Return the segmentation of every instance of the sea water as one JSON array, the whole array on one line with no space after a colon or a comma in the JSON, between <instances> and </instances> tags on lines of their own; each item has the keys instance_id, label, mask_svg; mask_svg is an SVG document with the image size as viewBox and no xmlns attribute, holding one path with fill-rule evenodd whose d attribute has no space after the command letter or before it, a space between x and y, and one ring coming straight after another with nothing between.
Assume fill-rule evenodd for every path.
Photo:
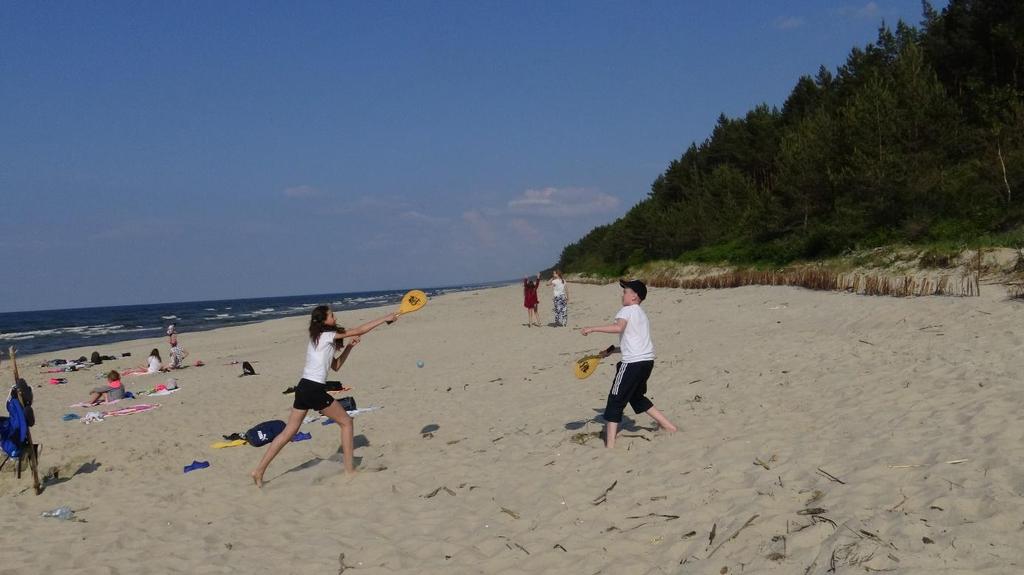
<instances>
[{"instance_id":1,"label":"sea water","mask_svg":"<svg viewBox=\"0 0 1024 575\"><path fill-rule=\"evenodd\" d=\"M14 346L20 354L24 355L77 347L95 347L103 355L117 355L117 349L107 349L112 344L122 341L163 336L169 324L174 323L179 334L214 329L222 327L252 323L282 317L306 315L318 304L327 303L336 311L398 304L407 290L391 290L224 300L219 300L37 311L0 313L0 348L5 351L10 346ZM492 283L441 287L422 290L430 297L447 293L492 287L506 283Z\"/></svg>"}]
</instances>

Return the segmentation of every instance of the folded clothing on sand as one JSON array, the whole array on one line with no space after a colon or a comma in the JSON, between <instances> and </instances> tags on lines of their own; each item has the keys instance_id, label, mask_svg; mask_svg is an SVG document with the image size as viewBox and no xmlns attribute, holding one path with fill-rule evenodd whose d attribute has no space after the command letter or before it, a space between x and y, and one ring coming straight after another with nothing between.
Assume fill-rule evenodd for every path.
<instances>
[{"instance_id":1,"label":"folded clothing on sand","mask_svg":"<svg viewBox=\"0 0 1024 575\"><path fill-rule=\"evenodd\" d=\"M194 460L191 464L184 466L184 473L188 473L195 470L202 469L209 467L211 464L207 461L198 461Z\"/></svg>"}]
</instances>

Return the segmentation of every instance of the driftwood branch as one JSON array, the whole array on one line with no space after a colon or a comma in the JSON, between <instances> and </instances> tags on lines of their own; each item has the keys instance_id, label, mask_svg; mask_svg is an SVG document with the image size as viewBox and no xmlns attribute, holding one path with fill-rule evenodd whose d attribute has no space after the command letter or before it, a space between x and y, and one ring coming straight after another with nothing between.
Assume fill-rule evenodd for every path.
<instances>
[{"instance_id":1,"label":"driftwood branch","mask_svg":"<svg viewBox=\"0 0 1024 575\"><path fill-rule=\"evenodd\" d=\"M845 485L846 483L840 479L829 473L825 471L819 467L817 471L832 481Z\"/></svg>"}]
</instances>

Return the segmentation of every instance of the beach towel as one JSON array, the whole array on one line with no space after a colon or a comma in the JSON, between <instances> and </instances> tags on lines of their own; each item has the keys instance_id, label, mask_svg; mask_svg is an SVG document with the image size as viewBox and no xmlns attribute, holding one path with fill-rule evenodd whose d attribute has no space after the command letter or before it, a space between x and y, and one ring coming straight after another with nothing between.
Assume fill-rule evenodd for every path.
<instances>
[{"instance_id":1,"label":"beach towel","mask_svg":"<svg viewBox=\"0 0 1024 575\"><path fill-rule=\"evenodd\" d=\"M354 417L358 415L370 412L375 411L382 408L382 406L370 406L366 407L347 411L348 415ZM335 423L335 421L328 417L324 416L325 421L322 422L322 425L329 425Z\"/></svg>"},{"instance_id":2,"label":"beach towel","mask_svg":"<svg viewBox=\"0 0 1024 575\"><path fill-rule=\"evenodd\" d=\"M247 441L244 439L238 439L234 440L226 441L221 441L211 444L211 448L219 449L238 446L247 445Z\"/></svg>"},{"instance_id":3,"label":"beach towel","mask_svg":"<svg viewBox=\"0 0 1024 575\"><path fill-rule=\"evenodd\" d=\"M135 405L115 410L103 412L103 417L112 416L130 415L132 414L146 412L158 408L160 404L137 404Z\"/></svg>"},{"instance_id":4,"label":"beach towel","mask_svg":"<svg viewBox=\"0 0 1024 575\"><path fill-rule=\"evenodd\" d=\"M149 373L148 368L137 367L135 368L128 368L124 370L120 371L121 377L130 376L145 375Z\"/></svg>"}]
</instances>

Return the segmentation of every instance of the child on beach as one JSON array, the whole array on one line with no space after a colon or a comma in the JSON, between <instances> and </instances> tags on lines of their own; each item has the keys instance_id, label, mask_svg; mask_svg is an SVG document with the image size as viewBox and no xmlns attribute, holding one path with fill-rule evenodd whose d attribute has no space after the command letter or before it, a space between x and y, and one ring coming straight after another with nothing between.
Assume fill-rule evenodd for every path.
<instances>
[{"instance_id":1,"label":"child on beach","mask_svg":"<svg viewBox=\"0 0 1024 575\"><path fill-rule=\"evenodd\" d=\"M621 334L619 348L611 348L600 353L603 358L620 351L623 359L618 363L603 416L606 421L605 434L605 446L613 449L625 406L629 404L636 414L646 413L654 419L662 429L674 433L677 429L654 405L646 396L647 382L653 368L654 348L650 335L649 321L640 304L647 296L646 285L638 280L619 282L622 289L622 307L615 317L615 324L582 328L581 333L585 336L592 332Z\"/></svg>"},{"instance_id":2,"label":"child on beach","mask_svg":"<svg viewBox=\"0 0 1024 575\"><path fill-rule=\"evenodd\" d=\"M391 323L397 320L399 314L393 313L348 330L336 326L335 317L329 306L320 304L312 311L308 334L310 339L307 347L305 367L301 378L296 387L294 401L285 429L271 442L256 469L250 473L256 487L262 487L264 473L273 459L298 431L308 411L314 409L338 423L341 431L341 440L345 473L350 474L355 472L353 463L354 431L352 419L336 400L327 392L325 384L328 368L338 371L361 336L386 322ZM335 351L342 348L345 337L351 338L341 355L335 357Z\"/></svg>"},{"instance_id":3,"label":"child on beach","mask_svg":"<svg viewBox=\"0 0 1024 575\"><path fill-rule=\"evenodd\" d=\"M179 369L185 366L183 364L185 358L188 356L188 352L181 347L178 341L176 332L169 335L171 348L170 351L171 369Z\"/></svg>"},{"instance_id":4,"label":"child on beach","mask_svg":"<svg viewBox=\"0 0 1024 575\"><path fill-rule=\"evenodd\" d=\"M526 307L528 314L528 327L535 325L540 326L538 311L538 307L539 301L537 292L540 282L540 274L538 274L534 280L524 277L523 281L524 293L524 307Z\"/></svg>"},{"instance_id":5,"label":"child on beach","mask_svg":"<svg viewBox=\"0 0 1024 575\"><path fill-rule=\"evenodd\" d=\"M153 348L147 360L147 369L146 373L149 374L155 373L163 371L168 371L168 369L162 366L162 359L157 348Z\"/></svg>"},{"instance_id":6,"label":"child on beach","mask_svg":"<svg viewBox=\"0 0 1024 575\"><path fill-rule=\"evenodd\" d=\"M88 402L91 405L96 405L100 403L124 398L125 394L124 386L120 380L120 375L117 371L113 370L107 374L108 385L97 387L92 389L90 398Z\"/></svg>"}]
</instances>

